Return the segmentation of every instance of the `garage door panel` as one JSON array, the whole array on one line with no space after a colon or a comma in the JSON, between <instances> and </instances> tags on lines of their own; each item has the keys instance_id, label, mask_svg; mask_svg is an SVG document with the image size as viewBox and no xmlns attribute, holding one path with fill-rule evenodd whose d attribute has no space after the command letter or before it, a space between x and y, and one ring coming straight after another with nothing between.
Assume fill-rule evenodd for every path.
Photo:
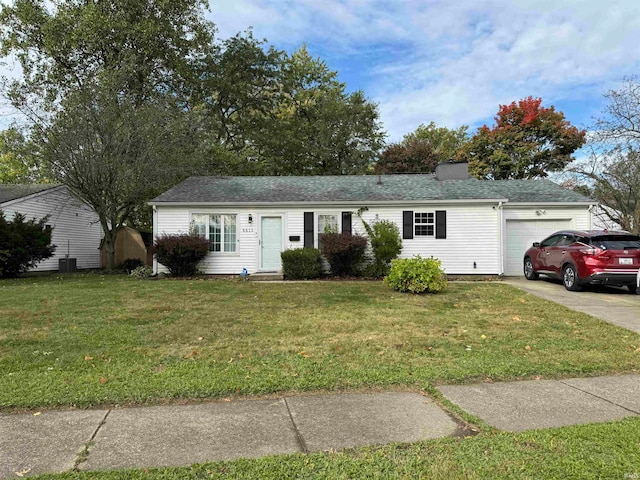
<instances>
[{"instance_id":1,"label":"garage door panel","mask_svg":"<svg viewBox=\"0 0 640 480\"><path fill-rule=\"evenodd\" d=\"M524 254L533 242L538 242L556 231L571 228L571 219L562 219L560 220L507 220L506 225L505 268L505 275L523 275L522 263Z\"/></svg>"}]
</instances>

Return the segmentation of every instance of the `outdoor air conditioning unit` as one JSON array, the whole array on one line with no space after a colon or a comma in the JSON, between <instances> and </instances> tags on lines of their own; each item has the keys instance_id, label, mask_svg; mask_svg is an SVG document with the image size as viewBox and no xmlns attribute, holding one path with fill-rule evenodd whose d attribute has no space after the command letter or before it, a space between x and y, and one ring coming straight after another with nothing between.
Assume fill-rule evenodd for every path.
<instances>
[{"instance_id":1,"label":"outdoor air conditioning unit","mask_svg":"<svg viewBox=\"0 0 640 480\"><path fill-rule=\"evenodd\" d=\"M68 239L67 252L65 258L59 258L59 273L74 273L77 269L76 258L69 258L70 250L70 243Z\"/></svg>"}]
</instances>

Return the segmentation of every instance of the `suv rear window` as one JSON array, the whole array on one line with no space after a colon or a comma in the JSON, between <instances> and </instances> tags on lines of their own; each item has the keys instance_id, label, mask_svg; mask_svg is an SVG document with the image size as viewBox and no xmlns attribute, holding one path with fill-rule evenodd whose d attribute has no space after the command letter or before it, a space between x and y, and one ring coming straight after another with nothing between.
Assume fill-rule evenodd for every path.
<instances>
[{"instance_id":1,"label":"suv rear window","mask_svg":"<svg viewBox=\"0 0 640 480\"><path fill-rule=\"evenodd\" d=\"M640 236L634 235L617 235L611 236L599 236L591 238L591 244L596 247L600 248L603 250L613 250L636 249L640 249Z\"/></svg>"}]
</instances>

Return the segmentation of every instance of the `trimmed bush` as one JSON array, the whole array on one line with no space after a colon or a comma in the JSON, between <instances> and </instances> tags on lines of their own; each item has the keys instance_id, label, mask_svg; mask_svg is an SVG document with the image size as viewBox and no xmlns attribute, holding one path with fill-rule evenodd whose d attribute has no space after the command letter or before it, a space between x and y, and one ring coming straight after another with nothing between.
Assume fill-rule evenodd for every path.
<instances>
[{"instance_id":1,"label":"trimmed bush","mask_svg":"<svg viewBox=\"0 0 640 480\"><path fill-rule=\"evenodd\" d=\"M419 255L410 259L397 259L392 261L389 275L385 277L384 282L400 292L409 292L417 294L424 293L437 293L443 290L447 284L447 280L445 272L441 269L441 261L432 257L423 259Z\"/></svg>"},{"instance_id":2,"label":"trimmed bush","mask_svg":"<svg viewBox=\"0 0 640 480\"><path fill-rule=\"evenodd\" d=\"M290 280L315 279L320 277L322 272L322 261L320 251L314 248L303 248L299 249L284 250L281 254L284 278Z\"/></svg>"},{"instance_id":3,"label":"trimmed bush","mask_svg":"<svg viewBox=\"0 0 640 480\"><path fill-rule=\"evenodd\" d=\"M374 277L383 277L389 273L391 261L398 257L402 249L402 242L399 229L394 222L387 220L376 221L370 226L362 217L361 220L369 237L374 258L373 264L371 266L371 272Z\"/></svg>"},{"instance_id":4,"label":"trimmed bush","mask_svg":"<svg viewBox=\"0 0 640 480\"><path fill-rule=\"evenodd\" d=\"M157 260L168 269L171 275L178 277L192 276L198 273L197 264L207 255L209 245L206 239L194 234L174 234L176 235L162 234L155 242L153 248L153 252L156 256Z\"/></svg>"},{"instance_id":5,"label":"trimmed bush","mask_svg":"<svg viewBox=\"0 0 640 480\"><path fill-rule=\"evenodd\" d=\"M39 262L53 256L56 246L51 244L52 229L45 227L49 217L47 216L40 220L26 220L24 214L16 213L12 221L8 222L4 216L4 212L0 211L0 278L16 277L33 267Z\"/></svg>"},{"instance_id":6,"label":"trimmed bush","mask_svg":"<svg viewBox=\"0 0 640 480\"><path fill-rule=\"evenodd\" d=\"M323 233L318 235L322 254L326 258L331 268L331 272L336 276L357 275L360 273L360 267L364 259L367 242L367 238L359 235L353 235L349 233Z\"/></svg>"}]
</instances>

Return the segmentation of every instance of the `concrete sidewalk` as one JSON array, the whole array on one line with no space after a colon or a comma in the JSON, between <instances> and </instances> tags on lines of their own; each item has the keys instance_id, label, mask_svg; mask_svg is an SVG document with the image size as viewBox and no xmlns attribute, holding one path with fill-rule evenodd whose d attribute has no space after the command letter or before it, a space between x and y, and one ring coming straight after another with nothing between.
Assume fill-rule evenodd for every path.
<instances>
[{"instance_id":1,"label":"concrete sidewalk","mask_svg":"<svg viewBox=\"0 0 640 480\"><path fill-rule=\"evenodd\" d=\"M554 380L545 380L449 386L442 386L438 389L446 398L464 410L480 418L490 425L502 430L516 432L533 429L547 428L610 421L640 415L640 375L630 375Z\"/></svg>"},{"instance_id":2,"label":"concrete sidewalk","mask_svg":"<svg viewBox=\"0 0 640 480\"><path fill-rule=\"evenodd\" d=\"M350 447L398 442L411 442L454 435L460 426L429 398L418 393L390 393L299 396L268 400L220 401L190 405L145 407L104 410L89 410L45 411L40 414L0 414L0 478L16 478L40 473L61 472L76 468L82 470L176 466L183 466L200 462L302 452L343 449Z\"/></svg>"},{"instance_id":3,"label":"concrete sidewalk","mask_svg":"<svg viewBox=\"0 0 640 480\"><path fill-rule=\"evenodd\" d=\"M172 466L185 466L193 463L291 453L330 450L397 442L410 442L456 435L463 428L432 400L418 393L387 393L318 395L288 397L269 400L220 401L190 405L91 410L46 411L34 414L0 414L0 478L17 478L45 472L61 472L73 469L86 470ZM440 392L450 401L499 429L517 431L614 420L640 414L640 374L622 376L464 385L439 387Z\"/></svg>"}]
</instances>

